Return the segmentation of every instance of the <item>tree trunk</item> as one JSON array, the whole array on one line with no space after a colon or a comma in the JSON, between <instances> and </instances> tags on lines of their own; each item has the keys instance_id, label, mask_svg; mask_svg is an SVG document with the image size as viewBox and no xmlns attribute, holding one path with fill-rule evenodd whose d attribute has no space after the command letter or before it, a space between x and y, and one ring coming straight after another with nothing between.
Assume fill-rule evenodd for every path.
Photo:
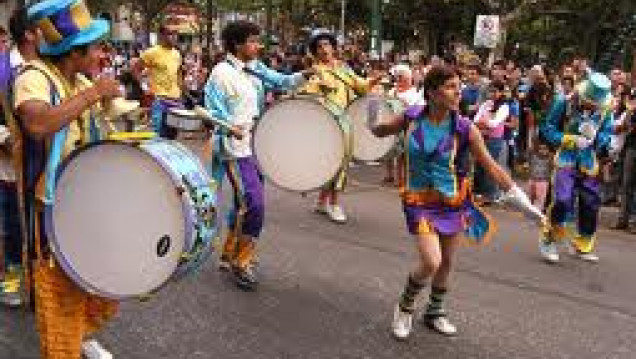
<instances>
[{"instance_id":1,"label":"tree trunk","mask_svg":"<svg viewBox=\"0 0 636 359\"><path fill-rule=\"evenodd\" d=\"M636 87L636 46L634 46L632 50L632 70L631 75L632 87Z\"/></svg>"},{"instance_id":2,"label":"tree trunk","mask_svg":"<svg viewBox=\"0 0 636 359\"><path fill-rule=\"evenodd\" d=\"M213 0L207 0L206 23L206 33L207 53L209 54L212 47L213 30L213 26L214 8Z\"/></svg>"}]
</instances>

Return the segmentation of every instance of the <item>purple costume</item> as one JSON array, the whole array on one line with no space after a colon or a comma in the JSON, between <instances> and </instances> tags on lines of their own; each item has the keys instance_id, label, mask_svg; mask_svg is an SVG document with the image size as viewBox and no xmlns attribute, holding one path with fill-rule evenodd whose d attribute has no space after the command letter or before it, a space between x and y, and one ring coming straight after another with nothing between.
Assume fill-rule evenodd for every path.
<instances>
[{"instance_id":1,"label":"purple costume","mask_svg":"<svg viewBox=\"0 0 636 359\"><path fill-rule=\"evenodd\" d=\"M408 125L405 135L405 178L401 178L400 189L408 229L411 234L420 234L432 231L443 236L453 236L462 232L478 242L482 242L489 237L493 228L487 216L472 203L470 183L467 178L466 161L469 145L470 122L454 113L438 124L434 124L429 121L426 107L416 106L408 109L405 115Z\"/></svg>"}]
</instances>

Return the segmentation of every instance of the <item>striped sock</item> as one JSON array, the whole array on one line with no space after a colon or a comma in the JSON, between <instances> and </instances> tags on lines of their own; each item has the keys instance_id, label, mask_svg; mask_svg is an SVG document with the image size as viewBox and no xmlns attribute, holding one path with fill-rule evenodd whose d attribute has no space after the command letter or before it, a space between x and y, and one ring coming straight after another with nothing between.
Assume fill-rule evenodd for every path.
<instances>
[{"instance_id":1,"label":"striped sock","mask_svg":"<svg viewBox=\"0 0 636 359\"><path fill-rule=\"evenodd\" d=\"M419 283L415 280L409 275L406 285L400 297L399 304L401 312L412 313L414 310L414 306L415 300L417 296L425 286L425 284Z\"/></svg>"},{"instance_id":2,"label":"striped sock","mask_svg":"<svg viewBox=\"0 0 636 359\"><path fill-rule=\"evenodd\" d=\"M426 312L426 316L430 318L442 317L446 315L444 308L444 300L447 290L442 288L432 287Z\"/></svg>"}]
</instances>

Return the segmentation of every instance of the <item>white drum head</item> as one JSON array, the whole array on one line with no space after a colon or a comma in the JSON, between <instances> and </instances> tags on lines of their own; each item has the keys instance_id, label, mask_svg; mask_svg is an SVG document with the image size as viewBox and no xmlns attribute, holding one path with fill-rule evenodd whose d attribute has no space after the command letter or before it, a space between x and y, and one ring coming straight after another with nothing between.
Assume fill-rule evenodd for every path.
<instances>
[{"instance_id":1,"label":"white drum head","mask_svg":"<svg viewBox=\"0 0 636 359\"><path fill-rule=\"evenodd\" d=\"M345 157L345 134L332 113L325 107L315 100L301 99L292 99L277 103L266 112L256 127L253 144L256 157L265 176L277 186L290 190L302 192L318 189L333 179L343 165Z\"/></svg>"},{"instance_id":2,"label":"white drum head","mask_svg":"<svg viewBox=\"0 0 636 359\"><path fill-rule=\"evenodd\" d=\"M353 157L358 160L365 161L374 161L383 157L392 149L396 142L396 136L389 136L381 138L375 136L370 130L367 125L369 97L363 97L355 101L347 108L346 112L352 124L353 132ZM381 108L379 122L385 122L391 120L395 114L387 102L381 100Z\"/></svg>"},{"instance_id":3,"label":"white drum head","mask_svg":"<svg viewBox=\"0 0 636 359\"><path fill-rule=\"evenodd\" d=\"M52 240L57 256L65 270L78 284L90 291L109 298L120 299L136 297L150 293L165 283L174 272L184 249L185 235L183 204L171 178L151 156L139 149L129 145L113 143L104 143L84 150L74 157L63 170L56 189L56 197L52 212Z\"/></svg>"}]
</instances>

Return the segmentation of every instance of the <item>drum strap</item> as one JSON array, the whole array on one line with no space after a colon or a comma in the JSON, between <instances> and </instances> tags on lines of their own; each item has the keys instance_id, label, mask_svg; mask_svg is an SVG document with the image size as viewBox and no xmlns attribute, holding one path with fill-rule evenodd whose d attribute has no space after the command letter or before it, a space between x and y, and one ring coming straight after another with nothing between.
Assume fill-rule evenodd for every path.
<instances>
[{"instance_id":1,"label":"drum strap","mask_svg":"<svg viewBox=\"0 0 636 359\"><path fill-rule=\"evenodd\" d=\"M22 258L25 282L24 301L28 304L24 307L33 310L32 290L33 286L33 260L38 260L42 258L41 247L41 232L40 223L42 219L39 215L36 193L39 179L44 171L44 165L42 161L46 152L46 144L32 139L27 135L22 122L16 117L15 123L21 138L19 168L18 192L20 211L20 220L22 228L23 242ZM60 97L57 89L49 74L38 67L31 65L25 65L20 71L16 77L27 71L38 71L48 80L51 93L50 103L54 105L60 103ZM42 159L37 159L40 155Z\"/></svg>"},{"instance_id":2,"label":"drum strap","mask_svg":"<svg viewBox=\"0 0 636 359\"><path fill-rule=\"evenodd\" d=\"M257 78L264 83L269 85L272 87L278 87L277 84L272 81L256 71L248 67L243 67L242 71Z\"/></svg>"},{"instance_id":3,"label":"drum strap","mask_svg":"<svg viewBox=\"0 0 636 359\"><path fill-rule=\"evenodd\" d=\"M350 92L351 90L356 96L360 96L361 94L351 85L351 81L346 80L339 74L334 70L325 70L329 73L335 78L339 81L343 83L349 90L349 91L346 91L347 95L347 103L351 103L352 100L350 96Z\"/></svg>"}]
</instances>

